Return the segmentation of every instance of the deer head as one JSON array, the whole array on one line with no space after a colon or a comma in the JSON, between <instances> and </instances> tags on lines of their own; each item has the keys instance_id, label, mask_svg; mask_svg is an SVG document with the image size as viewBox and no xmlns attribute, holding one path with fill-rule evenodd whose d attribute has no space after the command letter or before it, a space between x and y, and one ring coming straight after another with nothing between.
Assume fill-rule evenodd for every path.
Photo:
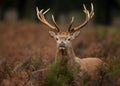
<instances>
[{"instance_id":1,"label":"deer head","mask_svg":"<svg viewBox=\"0 0 120 86\"><path fill-rule=\"evenodd\" d=\"M91 5L91 12L90 12L87 10L85 5L83 3L84 10L83 10L86 16L85 22L80 25L76 26L77 27L72 27L74 21L74 17L72 17L70 24L66 32L65 31L61 31L61 30L55 21L53 14L52 16L52 20L54 25L51 25L50 22L49 24L45 18L45 16L44 16L50 9L47 10L43 12L43 9L39 11L38 8L36 8L37 12L37 16L40 21L44 24L48 26L51 30L50 32L49 30L50 35L55 39L57 43L57 47L60 49L67 49L65 48L69 47L71 40L75 39L79 34L80 33L80 29L82 29L90 20L93 16L94 14L94 10L92 2Z\"/></svg>"}]
</instances>

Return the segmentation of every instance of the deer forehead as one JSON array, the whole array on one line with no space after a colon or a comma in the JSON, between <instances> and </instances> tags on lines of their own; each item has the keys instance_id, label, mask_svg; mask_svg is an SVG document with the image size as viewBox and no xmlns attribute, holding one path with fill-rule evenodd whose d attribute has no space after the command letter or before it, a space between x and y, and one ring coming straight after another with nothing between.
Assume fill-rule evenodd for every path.
<instances>
[{"instance_id":1,"label":"deer forehead","mask_svg":"<svg viewBox=\"0 0 120 86\"><path fill-rule=\"evenodd\" d=\"M68 32L61 32L57 33L57 36L60 37L69 37L70 35L70 33Z\"/></svg>"}]
</instances>

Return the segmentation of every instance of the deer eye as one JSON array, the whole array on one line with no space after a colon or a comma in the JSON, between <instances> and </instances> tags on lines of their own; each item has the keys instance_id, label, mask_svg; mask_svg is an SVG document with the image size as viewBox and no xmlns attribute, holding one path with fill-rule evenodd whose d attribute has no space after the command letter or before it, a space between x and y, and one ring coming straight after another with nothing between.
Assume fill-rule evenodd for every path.
<instances>
[{"instance_id":1,"label":"deer eye","mask_svg":"<svg viewBox=\"0 0 120 86\"><path fill-rule=\"evenodd\" d=\"M68 38L68 42L69 41L72 39Z\"/></svg>"},{"instance_id":2,"label":"deer eye","mask_svg":"<svg viewBox=\"0 0 120 86\"><path fill-rule=\"evenodd\" d=\"M55 39L58 40L58 38Z\"/></svg>"}]
</instances>

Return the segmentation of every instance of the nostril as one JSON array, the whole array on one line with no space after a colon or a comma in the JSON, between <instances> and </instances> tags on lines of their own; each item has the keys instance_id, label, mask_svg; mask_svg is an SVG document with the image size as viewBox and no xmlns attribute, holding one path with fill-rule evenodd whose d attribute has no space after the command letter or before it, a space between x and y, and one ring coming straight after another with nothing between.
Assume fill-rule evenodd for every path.
<instances>
[{"instance_id":1,"label":"nostril","mask_svg":"<svg viewBox=\"0 0 120 86\"><path fill-rule=\"evenodd\" d=\"M61 42L59 46L61 47L65 47L65 43L63 42Z\"/></svg>"}]
</instances>

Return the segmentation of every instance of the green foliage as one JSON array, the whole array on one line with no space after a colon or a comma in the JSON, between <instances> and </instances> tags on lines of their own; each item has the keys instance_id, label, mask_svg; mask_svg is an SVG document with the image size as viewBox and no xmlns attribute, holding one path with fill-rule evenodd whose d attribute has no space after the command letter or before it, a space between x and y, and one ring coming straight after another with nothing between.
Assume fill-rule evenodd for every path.
<instances>
[{"instance_id":1,"label":"green foliage","mask_svg":"<svg viewBox=\"0 0 120 86\"><path fill-rule=\"evenodd\" d=\"M116 78L120 77L120 59L117 57L115 57L111 59L109 63L110 65L110 70L109 74L112 76L114 77L112 78Z\"/></svg>"},{"instance_id":2,"label":"green foliage","mask_svg":"<svg viewBox=\"0 0 120 86\"><path fill-rule=\"evenodd\" d=\"M73 79L73 74L69 69L68 71L67 65L63 65L65 66L61 65L61 63L59 62L56 63L51 65L50 68L49 72L46 74L45 81L45 86L69 86L71 82Z\"/></svg>"},{"instance_id":3,"label":"green foliage","mask_svg":"<svg viewBox=\"0 0 120 86\"><path fill-rule=\"evenodd\" d=\"M17 62L15 68L14 66L14 71L21 71L29 69L37 70L40 69L40 68L43 63L42 59L39 57L38 58L30 57L31 58L26 59L28 60L22 61Z\"/></svg>"}]
</instances>

